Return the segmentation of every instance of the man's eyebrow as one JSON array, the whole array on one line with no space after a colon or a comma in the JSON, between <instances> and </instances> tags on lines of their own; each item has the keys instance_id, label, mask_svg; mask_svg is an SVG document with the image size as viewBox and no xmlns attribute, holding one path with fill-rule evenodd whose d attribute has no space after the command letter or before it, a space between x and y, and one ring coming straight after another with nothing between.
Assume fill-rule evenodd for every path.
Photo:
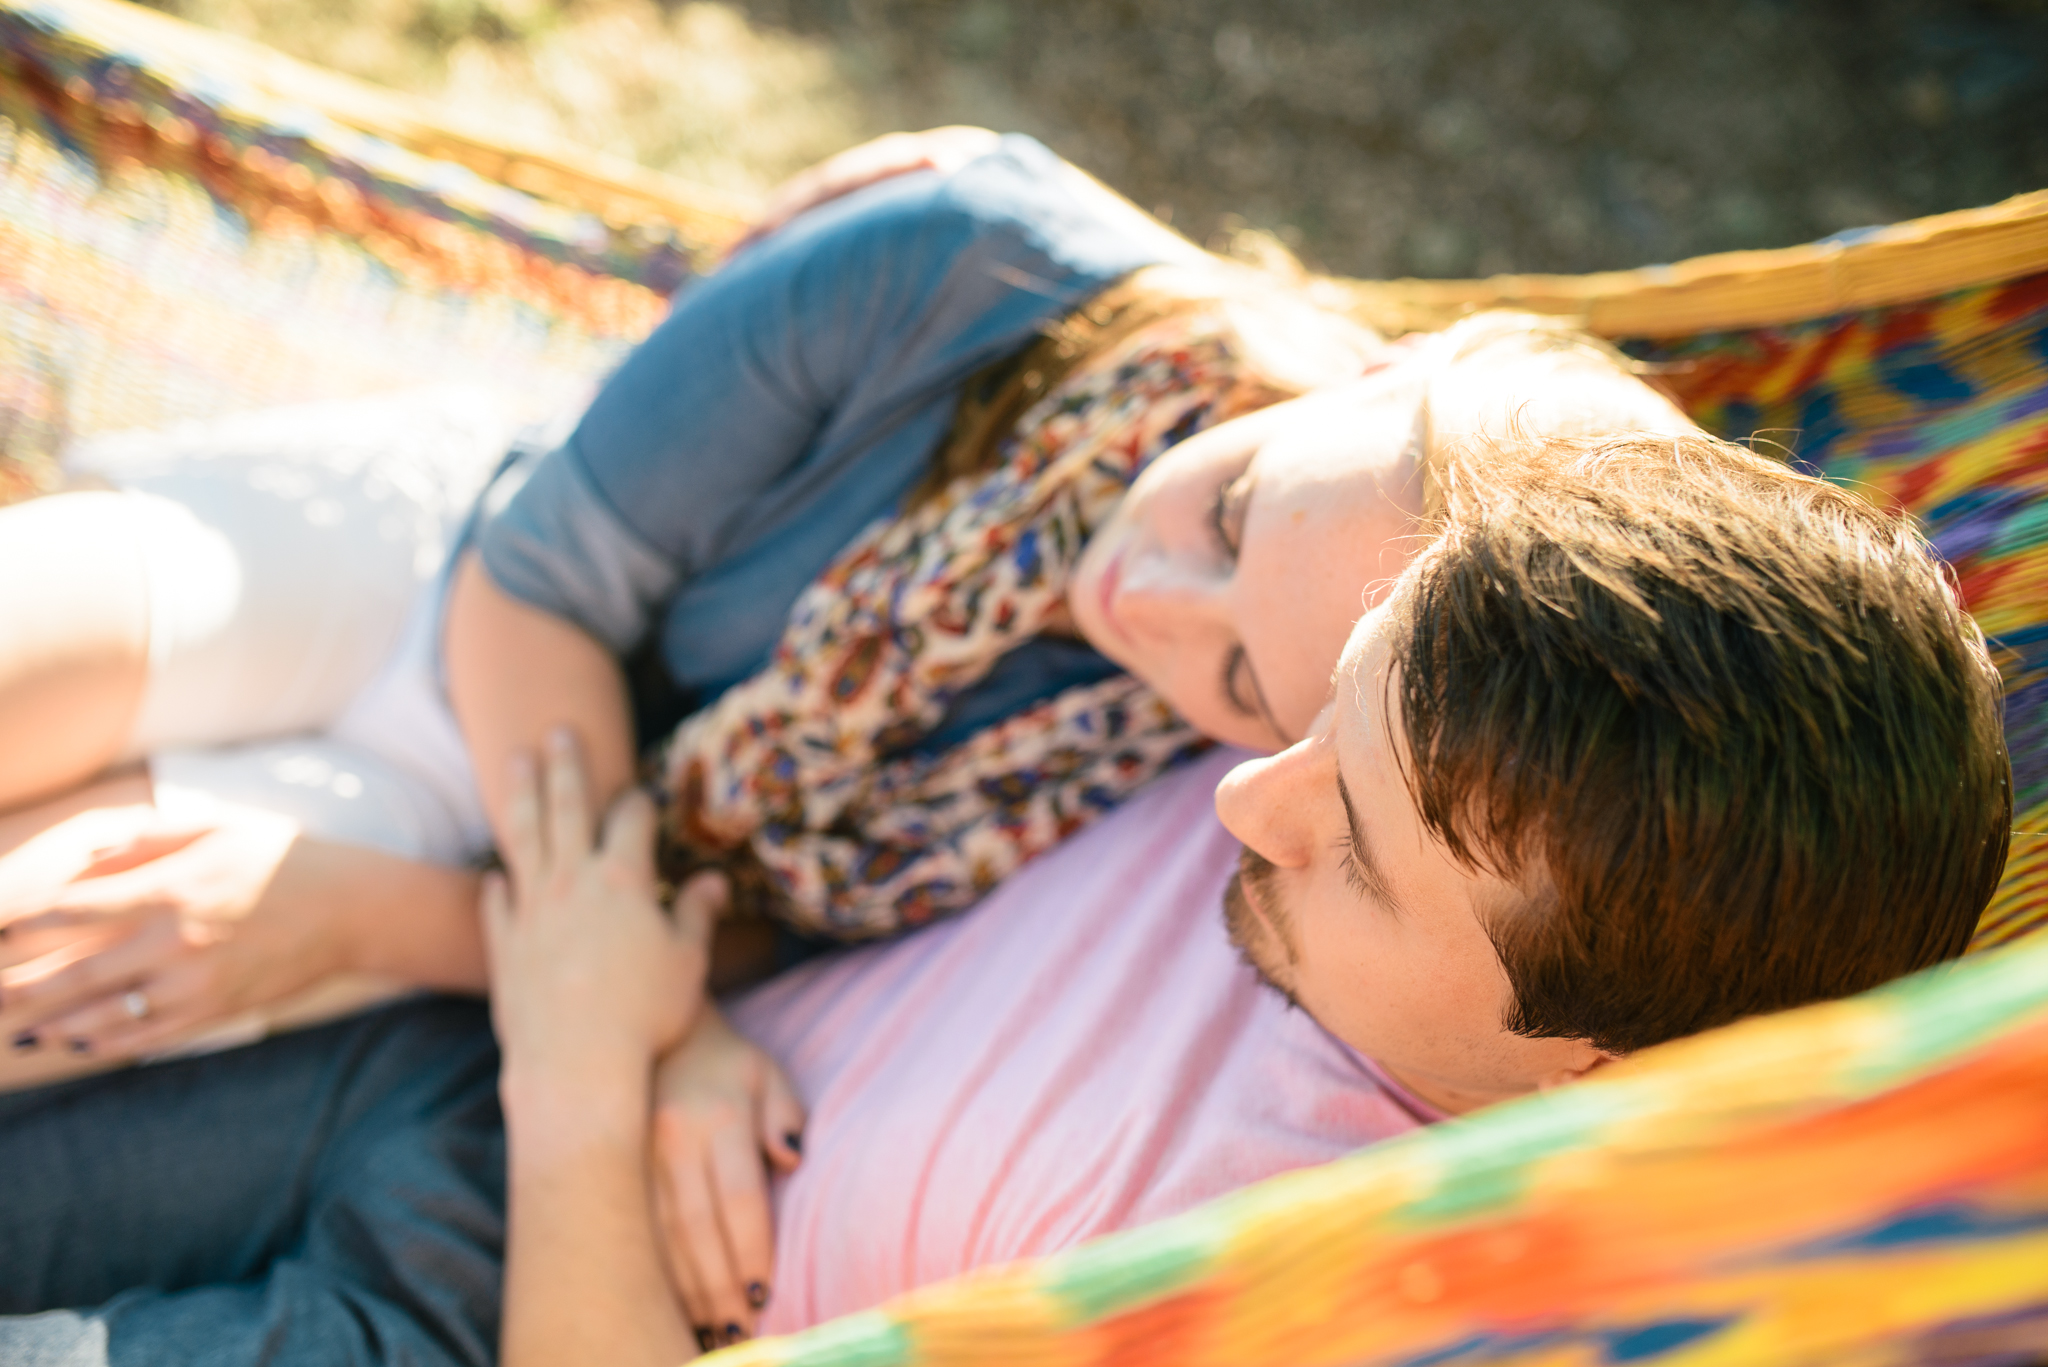
<instances>
[{"instance_id":1,"label":"man's eyebrow","mask_svg":"<svg viewBox=\"0 0 2048 1367\"><path fill-rule=\"evenodd\" d=\"M1370 844L1366 838L1340 768L1336 780L1338 793L1346 814L1350 854L1357 877L1371 896L1397 915L1401 912L1389 882L1373 856Z\"/></svg>"}]
</instances>

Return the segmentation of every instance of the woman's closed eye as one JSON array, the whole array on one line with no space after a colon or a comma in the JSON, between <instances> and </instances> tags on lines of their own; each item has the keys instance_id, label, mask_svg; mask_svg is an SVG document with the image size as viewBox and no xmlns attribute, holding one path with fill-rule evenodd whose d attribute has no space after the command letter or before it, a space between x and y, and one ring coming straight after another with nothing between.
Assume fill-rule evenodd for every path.
<instances>
[{"instance_id":1,"label":"woman's closed eye","mask_svg":"<svg viewBox=\"0 0 2048 1367\"><path fill-rule=\"evenodd\" d=\"M1233 644L1225 653L1221 684L1223 696L1232 708L1241 716L1265 720L1266 714L1256 681L1252 674L1247 653L1241 644Z\"/></svg>"},{"instance_id":2,"label":"woman's closed eye","mask_svg":"<svg viewBox=\"0 0 2048 1367\"><path fill-rule=\"evenodd\" d=\"M1293 741L1276 719L1266 698L1247 651L1241 643L1234 643L1224 652L1221 691L1227 704L1239 715L1260 721L1282 749Z\"/></svg>"},{"instance_id":3,"label":"woman's closed eye","mask_svg":"<svg viewBox=\"0 0 2048 1367\"><path fill-rule=\"evenodd\" d=\"M1239 553L1246 514L1253 486L1251 471L1246 472L1219 486L1209 514L1209 520L1219 545L1230 560L1235 561Z\"/></svg>"},{"instance_id":4,"label":"woman's closed eye","mask_svg":"<svg viewBox=\"0 0 2048 1367\"><path fill-rule=\"evenodd\" d=\"M1237 715L1262 721L1285 745L1286 735L1275 720L1244 646L1234 642L1223 654L1220 688L1223 698ZM1247 512L1255 484L1252 472L1248 470L1219 485L1207 519L1223 555L1234 565L1240 553Z\"/></svg>"}]
</instances>

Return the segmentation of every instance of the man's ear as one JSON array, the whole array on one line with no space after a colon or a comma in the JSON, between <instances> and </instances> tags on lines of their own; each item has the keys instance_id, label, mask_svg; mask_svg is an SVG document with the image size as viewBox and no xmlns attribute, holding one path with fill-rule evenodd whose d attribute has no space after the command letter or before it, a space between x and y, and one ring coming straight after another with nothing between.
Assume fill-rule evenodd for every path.
<instances>
[{"instance_id":1,"label":"man's ear","mask_svg":"<svg viewBox=\"0 0 2048 1367\"><path fill-rule=\"evenodd\" d=\"M1537 1079L1537 1091L1546 1091L1585 1079L1600 1070L1626 1058L1625 1054L1599 1049L1588 1042L1581 1042L1580 1057L1570 1065L1553 1071Z\"/></svg>"}]
</instances>

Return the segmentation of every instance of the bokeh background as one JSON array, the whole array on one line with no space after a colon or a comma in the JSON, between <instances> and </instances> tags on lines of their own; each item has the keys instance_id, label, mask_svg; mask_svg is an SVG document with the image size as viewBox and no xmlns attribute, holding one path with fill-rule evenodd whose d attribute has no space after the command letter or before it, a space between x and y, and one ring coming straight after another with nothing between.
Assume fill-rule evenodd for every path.
<instances>
[{"instance_id":1,"label":"bokeh background","mask_svg":"<svg viewBox=\"0 0 2048 1367\"><path fill-rule=\"evenodd\" d=\"M1720 250L1781 245L2048 187L2048 0L1187 0L154 0L158 7L386 85L448 101L503 131L552 133L713 187L755 193L828 153L882 131L964 121L1032 133L1192 236L1214 244L1249 226L1271 232L1312 266L1344 274L1441 276L1626 267Z\"/></svg>"}]
</instances>

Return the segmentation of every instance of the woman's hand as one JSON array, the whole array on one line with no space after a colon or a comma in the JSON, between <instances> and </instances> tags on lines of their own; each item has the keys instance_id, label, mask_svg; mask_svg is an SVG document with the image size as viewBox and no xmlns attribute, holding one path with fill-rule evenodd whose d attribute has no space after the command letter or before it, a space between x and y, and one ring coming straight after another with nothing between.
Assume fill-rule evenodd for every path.
<instances>
[{"instance_id":1,"label":"woman's hand","mask_svg":"<svg viewBox=\"0 0 2048 1367\"><path fill-rule=\"evenodd\" d=\"M317 893L324 876L295 821L258 809L224 805L202 821L171 820L142 808L73 819L7 856L10 863L48 865L69 836L90 835L94 848L78 850L65 875L0 905L0 1032L17 1055L53 1049L99 1059L126 1059L189 1036L206 1026L286 997L347 965L349 929ZM119 830L106 829L110 816L122 816Z\"/></svg>"},{"instance_id":2,"label":"woman's hand","mask_svg":"<svg viewBox=\"0 0 2048 1367\"><path fill-rule=\"evenodd\" d=\"M769 1167L787 1173L797 1166L805 1114L781 1068L764 1052L733 1030L716 1008L707 1004L687 1038L660 1061L655 1079L654 1148L655 1206L675 1286L700 1337L722 1345L754 1332L758 1312L768 1303L773 1266L773 1222L768 1189Z\"/></svg>"},{"instance_id":3,"label":"woman's hand","mask_svg":"<svg viewBox=\"0 0 2048 1367\"><path fill-rule=\"evenodd\" d=\"M988 129L969 126L950 126L918 132L895 132L843 151L791 177L769 193L762 212L745 235L729 250L731 255L771 233L804 212L882 180L920 170L951 171L994 148L1001 136Z\"/></svg>"},{"instance_id":4,"label":"woman's hand","mask_svg":"<svg viewBox=\"0 0 2048 1367\"><path fill-rule=\"evenodd\" d=\"M656 824L654 806L644 793L631 789L613 806L599 837L589 810L582 766L572 737L560 730L551 737L544 776L525 755L514 758L507 795L502 850L512 882L494 876L484 883L483 910L493 989L492 1008L509 1083L534 1084L553 1092L557 1084L601 1086L614 1079L635 1078L642 1089L652 1060L680 1040L702 1005L711 928L725 897L722 879L711 873L686 884L670 912L660 906L652 855Z\"/></svg>"}]
</instances>

